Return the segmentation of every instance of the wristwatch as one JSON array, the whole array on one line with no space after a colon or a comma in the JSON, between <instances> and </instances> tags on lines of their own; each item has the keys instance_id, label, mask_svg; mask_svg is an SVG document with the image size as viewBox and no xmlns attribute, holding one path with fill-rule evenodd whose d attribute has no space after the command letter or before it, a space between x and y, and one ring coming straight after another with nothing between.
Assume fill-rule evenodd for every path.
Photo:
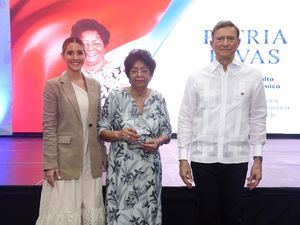
<instances>
[{"instance_id":1,"label":"wristwatch","mask_svg":"<svg viewBox=\"0 0 300 225\"><path fill-rule=\"evenodd\" d=\"M255 159L262 161L263 161L263 157L261 156L253 156L253 160L257 160Z\"/></svg>"}]
</instances>

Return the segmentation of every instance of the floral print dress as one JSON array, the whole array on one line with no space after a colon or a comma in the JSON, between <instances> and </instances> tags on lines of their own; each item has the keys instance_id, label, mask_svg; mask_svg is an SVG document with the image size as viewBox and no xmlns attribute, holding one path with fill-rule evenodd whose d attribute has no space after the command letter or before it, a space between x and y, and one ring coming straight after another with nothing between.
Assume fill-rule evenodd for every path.
<instances>
[{"instance_id":1,"label":"floral print dress","mask_svg":"<svg viewBox=\"0 0 300 225\"><path fill-rule=\"evenodd\" d=\"M149 153L141 149L138 143L129 143L122 141L111 142L109 154L109 162L107 174L106 203L106 219L108 225L126 225L130 224L149 225L161 225L161 207L162 169L159 151ZM161 135L164 134L171 138L171 127L165 101L161 94L156 91L152 90L144 104L144 111L140 113L134 99L127 89L113 91L110 93L104 105L102 113L102 120L100 126L100 131L104 129L115 130L119 130L130 127L136 129L141 137L140 142L153 138L157 138Z\"/></svg>"}]
</instances>

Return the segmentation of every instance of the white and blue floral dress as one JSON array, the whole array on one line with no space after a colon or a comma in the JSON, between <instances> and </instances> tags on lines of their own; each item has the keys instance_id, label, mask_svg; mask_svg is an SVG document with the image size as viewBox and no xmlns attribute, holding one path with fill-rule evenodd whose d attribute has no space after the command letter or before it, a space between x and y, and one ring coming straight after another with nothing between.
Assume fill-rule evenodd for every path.
<instances>
[{"instance_id":1,"label":"white and blue floral dress","mask_svg":"<svg viewBox=\"0 0 300 225\"><path fill-rule=\"evenodd\" d=\"M126 225L130 224L161 225L161 200L162 178L162 170L159 150L151 153L141 150L138 143L129 143L122 141L111 142L109 154L107 177L106 200L106 215L107 225ZM100 126L100 131L105 129L114 130L119 130L130 127L135 129L141 134L141 141L148 139L157 138L163 134L171 138L171 127L165 101L161 94L152 89L150 94L144 103L144 111L140 113L134 99L127 89L113 91L110 93L104 105L102 113L102 120Z\"/></svg>"}]
</instances>

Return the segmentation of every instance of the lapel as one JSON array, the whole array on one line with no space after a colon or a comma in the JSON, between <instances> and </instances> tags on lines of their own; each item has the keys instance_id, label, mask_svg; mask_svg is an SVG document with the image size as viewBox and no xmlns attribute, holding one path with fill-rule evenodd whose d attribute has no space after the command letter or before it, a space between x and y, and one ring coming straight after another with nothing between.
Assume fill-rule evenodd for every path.
<instances>
[{"instance_id":1,"label":"lapel","mask_svg":"<svg viewBox=\"0 0 300 225\"><path fill-rule=\"evenodd\" d=\"M84 76L87 88L88 99L89 103L88 120L89 121L90 121L92 116L93 110L95 106L94 106L96 103L96 99L95 94L97 94L97 87L96 83L89 79L85 76Z\"/></svg>"},{"instance_id":2,"label":"lapel","mask_svg":"<svg viewBox=\"0 0 300 225\"><path fill-rule=\"evenodd\" d=\"M70 80L69 80L66 72L65 71L61 77L60 81L62 88L63 91L66 96L69 100L72 105L77 116L80 122L81 122L80 110L79 107L75 93L72 85Z\"/></svg>"}]
</instances>

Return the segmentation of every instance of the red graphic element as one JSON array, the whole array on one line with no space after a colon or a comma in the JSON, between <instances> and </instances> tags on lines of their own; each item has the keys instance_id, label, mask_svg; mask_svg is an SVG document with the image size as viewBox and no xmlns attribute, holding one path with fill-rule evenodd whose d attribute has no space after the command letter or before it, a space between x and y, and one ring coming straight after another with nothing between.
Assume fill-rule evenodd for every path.
<instances>
[{"instance_id":1,"label":"red graphic element","mask_svg":"<svg viewBox=\"0 0 300 225\"><path fill-rule=\"evenodd\" d=\"M111 50L133 40L143 36L152 30L159 21L169 5L171 0L132 0L128 1L112 0L108 1L102 0L59 0L38 1L12 0L10 3L11 11L12 53L12 75L13 87L12 106L13 132L42 132L42 94L45 81L50 78L60 75L65 67L63 62L60 57L61 46L64 39L70 35L71 26L78 20L84 18L90 18L95 19L106 26L111 34L110 42L107 47L107 51Z\"/></svg>"}]
</instances>

